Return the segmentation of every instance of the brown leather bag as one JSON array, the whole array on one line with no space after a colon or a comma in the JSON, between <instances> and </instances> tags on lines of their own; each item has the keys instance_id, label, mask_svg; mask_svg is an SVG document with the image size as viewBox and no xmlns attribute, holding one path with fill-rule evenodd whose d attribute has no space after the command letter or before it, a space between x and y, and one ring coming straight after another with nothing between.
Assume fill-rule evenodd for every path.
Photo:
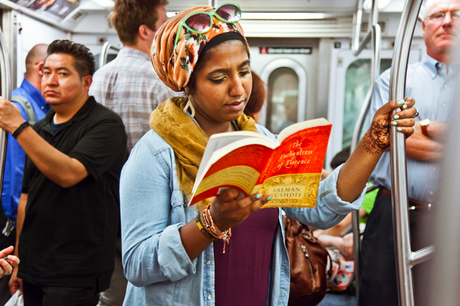
<instances>
[{"instance_id":1,"label":"brown leather bag","mask_svg":"<svg viewBox=\"0 0 460 306\"><path fill-rule=\"evenodd\" d=\"M286 236L286 246L290 261L290 285L289 306L304 306L317 305L325 296L327 283L326 274L327 274L326 267L329 254L326 249L313 234L310 228L294 219L283 216Z\"/></svg>"}]
</instances>

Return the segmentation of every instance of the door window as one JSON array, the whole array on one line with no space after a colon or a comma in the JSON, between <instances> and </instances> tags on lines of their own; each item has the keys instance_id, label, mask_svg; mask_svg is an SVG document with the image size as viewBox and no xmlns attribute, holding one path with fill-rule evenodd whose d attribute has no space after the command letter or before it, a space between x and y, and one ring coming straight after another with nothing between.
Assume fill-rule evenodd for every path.
<instances>
[{"instance_id":1,"label":"door window","mask_svg":"<svg viewBox=\"0 0 460 306\"><path fill-rule=\"evenodd\" d=\"M344 148L351 145L351 142L355 125L361 108L370 85L370 81L371 59L359 59L350 64L346 71L345 90L343 120L343 128L342 147ZM380 74L391 66L391 59L382 59L380 66ZM363 130L365 130L369 126L369 122L365 122Z\"/></svg>"},{"instance_id":2,"label":"door window","mask_svg":"<svg viewBox=\"0 0 460 306\"><path fill-rule=\"evenodd\" d=\"M290 125L297 122L298 114L299 79L297 74L292 68L282 67L274 70L269 76L268 85L269 92L268 93L267 118L267 128L274 133L278 133L285 128Z\"/></svg>"}]
</instances>

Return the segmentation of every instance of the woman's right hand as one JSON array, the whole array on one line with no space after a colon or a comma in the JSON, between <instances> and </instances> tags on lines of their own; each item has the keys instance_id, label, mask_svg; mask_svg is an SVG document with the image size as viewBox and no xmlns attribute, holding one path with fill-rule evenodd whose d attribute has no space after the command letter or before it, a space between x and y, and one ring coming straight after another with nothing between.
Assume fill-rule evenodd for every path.
<instances>
[{"instance_id":1,"label":"woman's right hand","mask_svg":"<svg viewBox=\"0 0 460 306\"><path fill-rule=\"evenodd\" d=\"M259 209L272 198L268 195L263 196L260 192L240 200L233 200L238 197L240 192L234 188L230 188L214 198L213 199L210 206L210 212L216 226L222 231L226 230L239 224L245 220L248 216Z\"/></svg>"},{"instance_id":2,"label":"woman's right hand","mask_svg":"<svg viewBox=\"0 0 460 306\"><path fill-rule=\"evenodd\" d=\"M4 249L0 251L0 278L1 278L5 275L11 275L15 266L19 265L19 260L16 256L12 255L10 255L14 249L13 245L9 247Z\"/></svg>"}]
</instances>

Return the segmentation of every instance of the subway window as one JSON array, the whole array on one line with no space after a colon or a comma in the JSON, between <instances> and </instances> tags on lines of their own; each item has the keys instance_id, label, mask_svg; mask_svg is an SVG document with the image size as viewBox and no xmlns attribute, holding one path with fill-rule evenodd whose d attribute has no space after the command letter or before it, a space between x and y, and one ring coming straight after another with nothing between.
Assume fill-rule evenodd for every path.
<instances>
[{"instance_id":1,"label":"subway window","mask_svg":"<svg viewBox=\"0 0 460 306\"><path fill-rule=\"evenodd\" d=\"M299 86L299 79L296 73L292 68L282 67L273 71L270 75L268 82L269 94L268 93L267 118L267 126L269 130L275 133L279 133L283 129L292 124L297 122L297 118Z\"/></svg>"},{"instance_id":2,"label":"subway window","mask_svg":"<svg viewBox=\"0 0 460 306\"><path fill-rule=\"evenodd\" d=\"M344 104L343 119L343 128L342 147L344 148L350 146L356 121L370 85L370 81L371 59L359 59L350 64L346 72ZM381 59L380 73L391 67L391 59ZM365 123L363 127L368 127L369 123Z\"/></svg>"}]
</instances>

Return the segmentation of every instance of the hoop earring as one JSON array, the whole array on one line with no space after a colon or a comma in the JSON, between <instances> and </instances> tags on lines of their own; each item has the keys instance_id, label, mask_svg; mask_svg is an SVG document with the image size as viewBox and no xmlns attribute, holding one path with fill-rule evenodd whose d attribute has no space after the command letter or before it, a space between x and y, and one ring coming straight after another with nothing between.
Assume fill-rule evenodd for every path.
<instances>
[{"instance_id":1,"label":"hoop earring","mask_svg":"<svg viewBox=\"0 0 460 306\"><path fill-rule=\"evenodd\" d=\"M191 99L189 99L183 110L184 112L184 113L188 114L188 108L190 108L190 112L191 112L190 116L193 118L195 115L195 110L190 100Z\"/></svg>"}]
</instances>

